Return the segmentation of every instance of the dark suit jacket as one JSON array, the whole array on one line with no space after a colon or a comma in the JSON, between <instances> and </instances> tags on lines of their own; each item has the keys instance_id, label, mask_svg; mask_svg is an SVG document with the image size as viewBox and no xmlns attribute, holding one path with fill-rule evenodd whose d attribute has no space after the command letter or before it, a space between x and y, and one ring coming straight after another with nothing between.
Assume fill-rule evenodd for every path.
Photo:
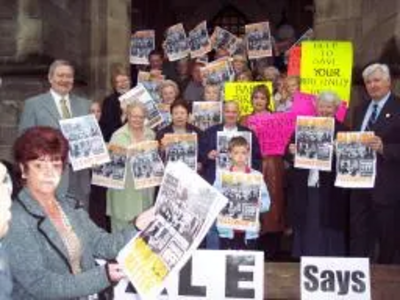
<instances>
[{"instance_id":1,"label":"dark suit jacket","mask_svg":"<svg viewBox=\"0 0 400 300\"><path fill-rule=\"evenodd\" d=\"M377 171L375 183L375 187L370 190L373 202L379 204L385 205L400 204L400 183L399 179L400 171L400 98L393 94L391 94L381 111L376 122L372 128L376 135L382 139L383 143L383 155L377 153ZM354 110L353 121L353 131L360 131L369 104L369 102L361 105ZM366 190L355 190L351 196L357 198L358 195L364 195ZM351 201L358 201L356 199Z\"/></svg>"},{"instance_id":2,"label":"dark suit jacket","mask_svg":"<svg viewBox=\"0 0 400 300\"><path fill-rule=\"evenodd\" d=\"M109 142L113 133L123 125L121 120L122 112L119 99L120 95L118 92L114 91L114 92L105 98L102 105L102 114L99 122L103 135L105 142Z\"/></svg>"},{"instance_id":3,"label":"dark suit jacket","mask_svg":"<svg viewBox=\"0 0 400 300\"><path fill-rule=\"evenodd\" d=\"M348 203L349 191L345 189L335 187L334 184L336 176L336 160L334 154L332 164L332 169L330 172L324 171L319 171L319 196L321 200L320 211L321 219L323 226L339 230L345 230L347 224L348 212ZM308 182L309 170L294 168L293 163L293 155L287 153L286 158L290 162L290 167L287 173L289 184L291 214L292 225L296 228L301 228L305 225L308 200ZM337 121L335 121L335 134L340 131L348 131L345 126ZM295 140L293 135L291 142L293 144Z\"/></svg>"},{"instance_id":4,"label":"dark suit jacket","mask_svg":"<svg viewBox=\"0 0 400 300\"><path fill-rule=\"evenodd\" d=\"M215 182L216 164L215 160L210 160L207 155L211 151L217 149L217 132L223 131L224 124L218 124L209 128L205 131L202 139L200 142L200 160L203 165L203 169L204 179L208 181L211 185ZM262 173L262 157L260 149L258 140L256 136L253 131L246 127L238 124L237 127L239 131L247 131L251 132L252 138L252 168Z\"/></svg>"}]
</instances>

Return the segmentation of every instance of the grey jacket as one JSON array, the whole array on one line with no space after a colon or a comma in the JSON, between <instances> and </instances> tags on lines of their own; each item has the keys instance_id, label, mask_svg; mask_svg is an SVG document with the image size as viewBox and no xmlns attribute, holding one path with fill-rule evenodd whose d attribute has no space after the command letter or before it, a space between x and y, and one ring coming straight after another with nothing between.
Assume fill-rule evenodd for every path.
<instances>
[{"instance_id":1,"label":"grey jacket","mask_svg":"<svg viewBox=\"0 0 400 300\"><path fill-rule=\"evenodd\" d=\"M25 101L24 106L19 123L19 134L23 133L26 129L37 126L49 126L60 130L60 126L59 122L62 118L59 113L55 102L50 92L48 92L28 99ZM89 170L83 170L75 172L72 170L71 166L68 165L63 174L61 182L58 191L60 195L68 195L82 202L83 206L87 207L90 188L90 175ZM77 117L87 115L89 114L90 106L89 100L70 94L69 96L70 100L71 112L72 117Z\"/></svg>"},{"instance_id":2,"label":"grey jacket","mask_svg":"<svg viewBox=\"0 0 400 300\"><path fill-rule=\"evenodd\" d=\"M81 261L82 273L75 275L71 273L71 268L67 258L67 250L55 228L37 201L31 197L29 190L25 188L19 194L12 207L12 219L9 232L4 241L4 246L9 258L10 267L13 280L13 299L22 299L26 300L35 299L41 300L46 299L74 299L96 293L101 291L110 285L104 266L96 266L94 257L108 260L115 259L119 251L135 234L133 227L120 233L110 234L97 227L89 218L88 214L82 209L75 209L71 207L64 201L59 201L81 243L83 252Z\"/></svg>"}]
</instances>

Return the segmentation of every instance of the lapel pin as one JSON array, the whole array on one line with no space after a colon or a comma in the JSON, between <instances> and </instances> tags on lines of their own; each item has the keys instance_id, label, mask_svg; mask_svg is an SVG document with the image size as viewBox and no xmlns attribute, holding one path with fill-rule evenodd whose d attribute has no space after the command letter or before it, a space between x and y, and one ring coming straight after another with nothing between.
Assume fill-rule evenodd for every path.
<instances>
[{"instance_id":1,"label":"lapel pin","mask_svg":"<svg viewBox=\"0 0 400 300\"><path fill-rule=\"evenodd\" d=\"M386 118L390 118L391 116L388 112L385 116Z\"/></svg>"}]
</instances>

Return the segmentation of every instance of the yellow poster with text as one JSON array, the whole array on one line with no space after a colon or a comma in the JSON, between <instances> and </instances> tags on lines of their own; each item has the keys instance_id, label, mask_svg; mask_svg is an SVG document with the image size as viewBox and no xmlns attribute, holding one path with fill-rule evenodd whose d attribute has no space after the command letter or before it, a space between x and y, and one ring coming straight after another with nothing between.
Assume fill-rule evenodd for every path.
<instances>
[{"instance_id":1,"label":"yellow poster with text","mask_svg":"<svg viewBox=\"0 0 400 300\"><path fill-rule=\"evenodd\" d=\"M253 111L251 97L254 87L261 85L265 85L269 91L270 95L272 95L272 82L226 82L224 88L224 98L226 102L230 100L238 102L241 116L250 115ZM272 97L270 97L269 102L270 103L269 107L271 111L274 111L275 105Z\"/></svg>"},{"instance_id":2,"label":"yellow poster with text","mask_svg":"<svg viewBox=\"0 0 400 300\"><path fill-rule=\"evenodd\" d=\"M352 79L353 57L353 46L351 42L339 41L303 41L301 45L302 49L301 64L301 92L317 95L323 91L331 91L336 92L341 99L349 104Z\"/></svg>"}]
</instances>

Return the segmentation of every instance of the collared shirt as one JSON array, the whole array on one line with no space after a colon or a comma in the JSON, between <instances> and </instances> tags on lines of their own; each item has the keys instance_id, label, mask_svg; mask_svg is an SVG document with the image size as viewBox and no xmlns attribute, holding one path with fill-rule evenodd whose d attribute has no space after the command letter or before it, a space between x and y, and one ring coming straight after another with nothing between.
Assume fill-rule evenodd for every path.
<instances>
[{"instance_id":1,"label":"collared shirt","mask_svg":"<svg viewBox=\"0 0 400 300\"><path fill-rule=\"evenodd\" d=\"M50 92L54 100L58 111L61 117L62 116L63 116L60 100L61 102L61 99L65 99L66 100L66 104L68 108L71 115L72 117L72 112L70 103L70 99L69 94L62 96L56 92L52 89L50 89Z\"/></svg>"},{"instance_id":2,"label":"collared shirt","mask_svg":"<svg viewBox=\"0 0 400 300\"><path fill-rule=\"evenodd\" d=\"M232 127L228 127L224 126L223 128L223 132L231 133L236 132L238 132L238 130L237 126Z\"/></svg>"},{"instance_id":3,"label":"collared shirt","mask_svg":"<svg viewBox=\"0 0 400 300\"><path fill-rule=\"evenodd\" d=\"M319 171L314 169L310 169L309 171L308 182L308 187L318 187L319 185Z\"/></svg>"},{"instance_id":4,"label":"collared shirt","mask_svg":"<svg viewBox=\"0 0 400 300\"><path fill-rule=\"evenodd\" d=\"M378 105L377 109L377 113L376 118L378 118L381 111L385 104L389 98L391 94L391 92L390 92L378 101L376 101L372 100L369 105L365 115L364 118L361 128L361 131L365 131L367 127L369 120L374 108L375 103L376 104Z\"/></svg>"}]
</instances>

